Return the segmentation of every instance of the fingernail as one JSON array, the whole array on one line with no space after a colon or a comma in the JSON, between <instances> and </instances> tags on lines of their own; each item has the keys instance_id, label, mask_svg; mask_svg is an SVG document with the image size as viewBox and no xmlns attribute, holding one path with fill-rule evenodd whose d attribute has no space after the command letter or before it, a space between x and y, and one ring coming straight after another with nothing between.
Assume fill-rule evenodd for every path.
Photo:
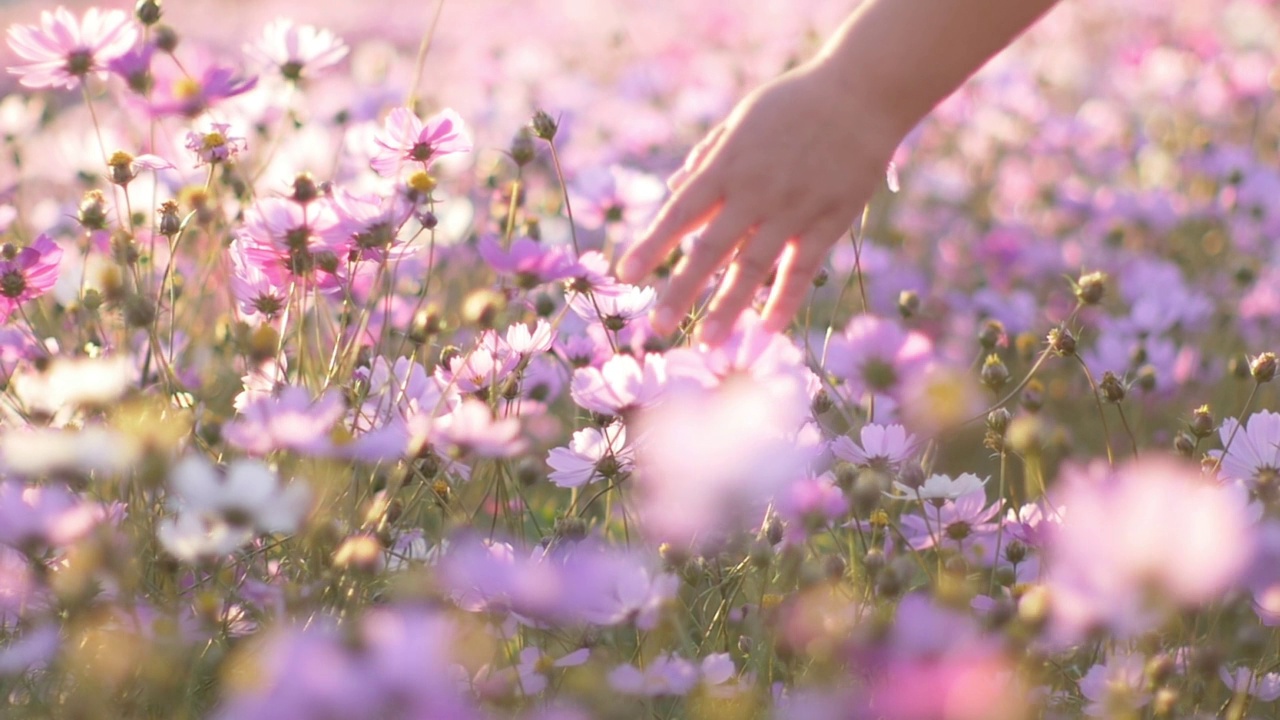
<instances>
[{"instance_id":1,"label":"fingernail","mask_svg":"<svg viewBox=\"0 0 1280 720\"><path fill-rule=\"evenodd\" d=\"M666 307L655 309L652 320L652 325L655 330L661 333L666 333L671 332L676 324L677 320L675 311Z\"/></svg>"}]
</instances>

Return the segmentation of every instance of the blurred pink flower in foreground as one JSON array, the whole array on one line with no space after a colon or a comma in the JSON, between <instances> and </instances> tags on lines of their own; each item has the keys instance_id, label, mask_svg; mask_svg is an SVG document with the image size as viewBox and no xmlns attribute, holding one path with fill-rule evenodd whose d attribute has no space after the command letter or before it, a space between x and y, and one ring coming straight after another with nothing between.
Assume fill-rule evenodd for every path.
<instances>
[{"instance_id":1,"label":"blurred pink flower in foreground","mask_svg":"<svg viewBox=\"0 0 1280 720\"><path fill-rule=\"evenodd\" d=\"M30 64L9 67L9 72L21 76L19 83L30 88L59 87L74 89L90 73L105 74L108 63L130 51L138 36L137 29L125 12L118 10L103 11L95 7L88 9L80 22L65 8L59 7L52 11L41 12L41 25L12 25L8 31L8 41L11 49Z\"/></svg>"},{"instance_id":2,"label":"blurred pink flower in foreground","mask_svg":"<svg viewBox=\"0 0 1280 720\"><path fill-rule=\"evenodd\" d=\"M1244 489L1237 485L1221 485L1203 478L1196 468L1167 459L1144 459L1113 469L1100 464L1064 473L1062 491L1054 497L1054 505L1067 511L1061 524L1050 529L1047 562L1056 636L1068 642L1093 629L1106 628L1122 637L1144 632L1160 620L1161 611L1209 603L1236 584L1249 566L1257 541ZM1151 604L1156 599L1170 604L1169 608Z\"/></svg>"},{"instance_id":3,"label":"blurred pink flower in foreground","mask_svg":"<svg viewBox=\"0 0 1280 720\"><path fill-rule=\"evenodd\" d=\"M795 438L807 416L809 404L802 375L777 374L767 382L755 382L742 377L729 377L712 392L688 386L673 388L664 401L642 413L636 421L637 471L633 485L645 528L653 540L683 546L714 547L729 531L750 529L751 523L760 521L769 502L790 483L804 479L807 451Z\"/></svg>"}]
</instances>

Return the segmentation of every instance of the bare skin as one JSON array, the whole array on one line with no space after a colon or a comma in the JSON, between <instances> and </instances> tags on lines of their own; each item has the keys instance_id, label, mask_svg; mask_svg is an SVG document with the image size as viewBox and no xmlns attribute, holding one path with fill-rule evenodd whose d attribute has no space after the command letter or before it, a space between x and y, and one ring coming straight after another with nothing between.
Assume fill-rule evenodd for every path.
<instances>
[{"instance_id":1,"label":"bare skin","mask_svg":"<svg viewBox=\"0 0 1280 720\"><path fill-rule=\"evenodd\" d=\"M620 261L617 274L625 282L638 282L665 260L685 235L705 225L702 236L677 266L654 311L653 326L660 333L672 332L716 272L727 265L727 273L699 326L698 339L713 346L723 341L775 266L778 271L762 315L766 329L783 331L803 304L812 280L835 242L848 230L883 177L888 161L906 133L961 83L1053 6L1056 0L865 0L814 59L754 90L695 148L670 182L673 192L649 228Z\"/></svg>"}]
</instances>

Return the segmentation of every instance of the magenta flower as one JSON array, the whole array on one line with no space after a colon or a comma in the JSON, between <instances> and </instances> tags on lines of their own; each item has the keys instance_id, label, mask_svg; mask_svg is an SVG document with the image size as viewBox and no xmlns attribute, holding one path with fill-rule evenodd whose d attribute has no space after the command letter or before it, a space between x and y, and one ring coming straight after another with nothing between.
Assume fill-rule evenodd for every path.
<instances>
[{"instance_id":1,"label":"magenta flower","mask_svg":"<svg viewBox=\"0 0 1280 720\"><path fill-rule=\"evenodd\" d=\"M8 44L27 64L8 68L10 73L21 76L20 83L31 88L54 87L73 89L90 73L104 76L108 63L130 51L138 37L138 30L127 14L120 10L104 11L92 6L79 22L67 9L59 7L52 11L41 12L41 26L13 25L8 30Z\"/></svg>"},{"instance_id":2,"label":"magenta flower","mask_svg":"<svg viewBox=\"0 0 1280 720\"><path fill-rule=\"evenodd\" d=\"M380 175L391 178L405 163L416 163L426 167L441 157L452 154L470 152L472 148L472 141L460 116L452 109L445 109L424 122L408 109L399 107L392 110L385 123L383 130L376 135L375 142L378 148L371 159L371 166Z\"/></svg>"},{"instance_id":3,"label":"magenta flower","mask_svg":"<svg viewBox=\"0 0 1280 720\"><path fill-rule=\"evenodd\" d=\"M260 39L245 48L247 54L265 66L276 70L288 81L297 82L314 77L341 61L349 52L348 46L330 31L309 25L297 25L290 19L280 18L273 21L266 26Z\"/></svg>"},{"instance_id":4,"label":"magenta flower","mask_svg":"<svg viewBox=\"0 0 1280 720\"><path fill-rule=\"evenodd\" d=\"M57 282L59 265L63 251L48 235L41 233L29 247L19 249L7 244L0 248L0 318L7 318L22 304L47 292Z\"/></svg>"},{"instance_id":5,"label":"magenta flower","mask_svg":"<svg viewBox=\"0 0 1280 720\"><path fill-rule=\"evenodd\" d=\"M147 110L154 117L180 116L190 118L195 118L227 99L246 93L257 85L257 77L245 78L235 68L208 63L198 70L192 70L192 74L180 74L163 78L157 77Z\"/></svg>"}]
</instances>

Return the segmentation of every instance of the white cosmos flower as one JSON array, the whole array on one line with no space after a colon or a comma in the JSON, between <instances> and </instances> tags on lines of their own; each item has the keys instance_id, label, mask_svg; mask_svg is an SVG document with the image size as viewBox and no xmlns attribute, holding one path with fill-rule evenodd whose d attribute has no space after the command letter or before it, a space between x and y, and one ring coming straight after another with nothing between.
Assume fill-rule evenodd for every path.
<instances>
[{"instance_id":1,"label":"white cosmos flower","mask_svg":"<svg viewBox=\"0 0 1280 720\"><path fill-rule=\"evenodd\" d=\"M253 536L252 530L246 527L234 526L222 518L195 512L183 512L174 517L160 521L156 528L157 538L166 551L179 560L190 563L203 559L225 556L249 542Z\"/></svg>"},{"instance_id":2,"label":"white cosmos flower","mask_svg":"<svg viewBox=\"0 0 1280 720\"><path fill-rule=\"evenodd\" d=\"M298 482L282 484L274 471L261 461L248 459L232 461L222 474L207 460L197 455L188 455L173 468L170 477L170 485L184 510L223 518L234 525L251 526L264 533L292 533L297 531L310 507L311 493L305 484Z\"/></svg>"},{"instance_id":3,"label":"white cosmos flower","mask_svg":"<svg viewBox=\"0 0 1280 720\"><path fill-rule=\"evenodd\" d=\"M969 473L964 473L953 479L949 476L938 474L932 475L918 488L913 488L900 482L894 482L893 487L900 493L896 495L885 493L891 497L903 499L935 500L933 499L953 500L973 492L981 490L989 479L979 479L976 475Z\"/></svg>"}]
</instances>

